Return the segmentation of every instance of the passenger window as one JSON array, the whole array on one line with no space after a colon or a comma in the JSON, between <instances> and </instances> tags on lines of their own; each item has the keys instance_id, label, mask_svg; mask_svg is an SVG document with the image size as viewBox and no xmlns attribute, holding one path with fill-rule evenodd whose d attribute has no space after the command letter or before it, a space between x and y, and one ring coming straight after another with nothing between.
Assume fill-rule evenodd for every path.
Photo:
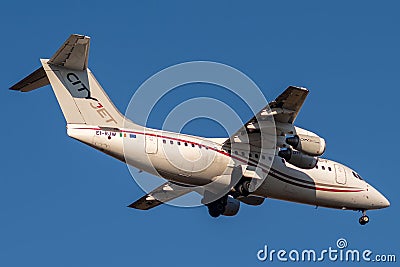
<instances>
[{"instance_id":1,"label":"passenger window","mask_svg":"<svg viewBox=\"0 0 400 267\"><path fill-rule=\"evenodd\" d=\"M332 170L331 167L328 167L328 170L331 171Z\"/></svg>"},{"instance_id":2,"label":"passenger window","mask_svg":"<svg viewBox=\"0 0 400 267\"><path fill-rule=\"evenodd\" d=\"M259 158L259 155L257 154L255 154L255 158Z\"/></svg>"},{"instance_id":3,"label":"passenger window","mask_svg":"<svg viewBox=\"0 0 400 267\"><path fill-rule=\"evenodd\" d=\"M184 145L187 146L188 146L188 143L185 142Z\"/></svg>"},{"instance_id":4,"label":"passenger window","mask_svg":"<svg viewBox=\"0 0 400 267\"><path fill-rule=\"evenodd\" d=\"M163 140L163 143L166 144L166 140Z\"/></svg>"},{"instance_id":5,"label":"passenger window","mask_svg":"<svg viewBox=\"0 0 400 267\"><path fill-rule=\"evenodd\" d=\"M181 145L181 142L178 141L177 144L180 145Z\"/></svg>"},{"instance_id":6,"label":"passenger window","mask_svg":"<svg viewBox=\"0 0 400 267\"><path fill-rule=\"evenodd\" d=\"M250 159L252 156L252 154L250 152L249 155Z\"/></svg>"},{"instance_id":7,"label":"passenger window","mask_svg":"<svg viewBox=\"0 0 400 267\"><path fill-rule=\"evenodd\" d=\"M265 155L262 155L262 159L265 160Z\"/></svg>"},{"instance_id":8,"label":"passenger window","mask_svg":"<svg viewBox=\"0 0 400 267\"><path fill-rule=\"evenodd\" d=\"M318 169L318 165L316 165L315 168Z\"/></svg>"},{"instance_id":9,"label":"passenger window","mask_svg":"<svg viewBox=\"0 0 400 267\"><path fill-rule=\"evenodd\" d=\"M241 152L242 156L245 156L245 153L243 152Z\"/></svg>"},{"instance_id":10,"label":"passenger window","mask_svg":"<svg viewBox=\"0 0 400 267\"><path fill-rule=\"evenodd\" d=\"M238 151L234 151L235 154L238 155Z\"/></svg>"},{"instance_id":11,"label":"passenger window","mask_svg":"<svg viewBox=\"0 0 400 267\"><path fill-rule=\"evenodd\" d=\"M320 167L323 169L321 170L325 170L325 166Z\"/></svg>"},{"instance_id":12,"label":"passenger window","mask_svg":"<svg viewBox=\"0 0 400 267\"><path fill-rule=\"evenodd\" d=\"M268 157L269 160L272 161L272 157Z\"/></svg>"},{"instance_id":13,"label":"passenger window","mask_svg":"<svg viewBox=\"0 0 400 267\"><path fill-rule=\"evenodd\" d=\"M196 146L193 144L190 145L194 148Z\"/></svg>"},{"instance_id":14,"label":"passenger window","mask_svg":"<svg viewBox=\"0 0 400 267\"><path fill-rule=\"evenodd\" d=\"M173 141L171 139L170 144L173 144Z\"/></svg>"}]
</instances>

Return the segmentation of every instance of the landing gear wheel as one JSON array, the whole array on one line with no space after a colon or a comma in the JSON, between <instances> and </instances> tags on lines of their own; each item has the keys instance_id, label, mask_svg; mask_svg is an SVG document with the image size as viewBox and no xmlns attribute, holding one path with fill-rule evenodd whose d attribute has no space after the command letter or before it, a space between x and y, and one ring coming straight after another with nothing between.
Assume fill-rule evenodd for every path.
<instances>
[{"instance_id":1,"label":"landing gear wheel","mask_svg":"<svg viewBox=\"0 0 400 267\"><path fill-rule=\"evenodd\" d=\"M369 217L366 215L362 215L364 216L360 217L359 222L361 225L364 225L368 223L369 221Z\"/></svg>"},{"instance_id":2,"label":"landing gear wheel","mask_svg":"<svg viewBox=\"0 0 400 267\"><path fill-rule=\"evenodd\" d=\"M210 216L215 218L220 216L221 215L225 212L225 207L227 203L227 196L225 196L207 205Z\"/></svg>"},{"instance_id":3,"label":"landing gear wheel","mask_svg":"<svg viewBox=\"0 0 400 267\"><path fill-rule=\"evenodd\" d=\"M238 189L239 193L243 196L247 196L251 193L249 192L250 188L250 181L248 180L243 181L240 185L239 183Z\"/></svg>"},{"instance_id":4,"label":"landing gear wheel","mask_svg":"<svg viewBox=\"0 0 400 267\"><path fill-rule=\"evenodd\" d=\"M362 215L358 221L361 225L366 225L369 221L369 217L368 217L366 213L365 215L365 210L363 210L363 217Z\"/></svg>"},{"instance_id":5,"label":"landing gear wheel","mask_svg":"<svg viewBox=\"0 0 400 267\"><path fill-rule=\"evenodd\" d=\"M214 218L216 218L220 216L221 215L220 211L219 211L213 207L212 206L208 206L208 211L210 216Z\"/></svg>"}]
</instances>

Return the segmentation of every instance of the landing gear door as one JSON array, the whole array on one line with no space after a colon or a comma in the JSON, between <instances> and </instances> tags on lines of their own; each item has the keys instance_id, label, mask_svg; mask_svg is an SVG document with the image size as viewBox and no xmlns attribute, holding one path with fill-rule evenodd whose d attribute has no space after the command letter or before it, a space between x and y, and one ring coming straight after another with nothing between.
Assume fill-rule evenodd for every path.
<instances>
[{"instance_id":1,"label":"landing gear door","mask_svg":"<svg viewBox=\"0 0 400 267\"><path fill-rule=\"evenodd\" d=\"M158 141L156 136L151 133L147 133L146 131L145 140L145 149L147 154L153 154L157 153L158 147Z\"/></svg>"},{"instance_id":2,"label":"landing gear door","mask_svg":"<svg viewBox=\"0 0 400 267\"><path fill-rule=\"evenodd\" d=\"M343 166L341 166L336 164L334 165L335 169L336 177L336 182L339 184L346 184L346 172Z\"/></svg>"}]
</instances>

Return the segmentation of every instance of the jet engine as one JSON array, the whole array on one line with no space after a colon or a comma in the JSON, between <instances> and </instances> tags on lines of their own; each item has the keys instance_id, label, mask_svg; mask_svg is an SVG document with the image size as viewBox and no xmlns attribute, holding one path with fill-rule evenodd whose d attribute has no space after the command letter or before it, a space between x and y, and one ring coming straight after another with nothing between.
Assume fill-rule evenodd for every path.
<instances>
[{"instance_id":1,"label":"jet engine","mask_svg":"<svg viewBox=\"0 0 400 267\"><path fill-rule=\"evenodd\" d=\"M298 134L291 137L287 137L286 139L286 143L290 145L295 149L297 150L305 153L312 156L321 156L324 152L326 148L326 144L324 139L318 136L306 135L302 134Z\"/></svg>"},{"instance_id":2,"label":"jet engine","mask_svg":"<svg viewBox=\"0 0 400 267\"><path fill-rule=\"evenodd\" d=\"M232 197L230 196L228 196L227 201L224 212L223 211L222 215L227 216L233 216L237 214L239 210L240 206L240 202Z\"/></svg>"},{"instance_id":3,"label":"jet engine","mask_svg":"<svg viewBox=\"0 0 400 267\"><path fill-rule=\"evenodd\" d=\"M304 169L311 169L315 167L318 161L318 158L303 153L299 151L293 150L289 148L289 149L280 150L277 155L285 159L286 161L295 166Z\"/></svg>"}]
</instances>

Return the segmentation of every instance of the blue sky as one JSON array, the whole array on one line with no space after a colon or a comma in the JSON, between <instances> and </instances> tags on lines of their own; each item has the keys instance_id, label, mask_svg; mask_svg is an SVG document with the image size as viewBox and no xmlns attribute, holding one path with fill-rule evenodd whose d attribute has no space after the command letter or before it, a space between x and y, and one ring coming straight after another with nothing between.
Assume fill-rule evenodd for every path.
<instances>
[{"instance_id":1,"label":"blue sky","mask_svg":"<svg viewBox=\"0 0 400 267\"><path fill-rule=\"evenodd\" d=\"M398 11L400 7L396 1L333 1L329 3L318 1L280 1L276 3L221 1L204 1L193 3L182 1L155 2L87 1L8 1L3 3L0 12L2 51L0 103L2 147L0 181L0 266L135 266L144 265L205 266L253 266L269 264L257 262L256 252L266 244L275 249L308 248L322 249L335 245L337 238L344 237L352 248L370 249L377 253L398 253L399 185L397 152L399 147L396 136L399 131L398 118L400 43ZM204 207L187 209L165 206L146 212L129 209L125 206L144 194L131 178L126 165L66 137L64 119L49 86L24 95L6 89L39 66L39 57L50 57L71 33L80 33L92 36L89 65L118 108L125 110L133 93L147 78L168 66L192 60L210 60L230 65L242 71L256 82L268 99L272 99L289 85L306 86L311 92L295 123L322 135L327 141L326 157L346 164L358 171L367 181L384 193L391 202L391 208L369 212L371 223L363 227L358 224L359 213L321 208L267 199L261 207L243 206L237 217L211 219ZM222 130L215 125L204 127L207 122L194 122L185 129L189 133L210 136ZM198 86L189 87L184 93L187 98L198 94ZM155 126L160 123L155 115L152 122Z\"/></svg>"}]
</instances>

